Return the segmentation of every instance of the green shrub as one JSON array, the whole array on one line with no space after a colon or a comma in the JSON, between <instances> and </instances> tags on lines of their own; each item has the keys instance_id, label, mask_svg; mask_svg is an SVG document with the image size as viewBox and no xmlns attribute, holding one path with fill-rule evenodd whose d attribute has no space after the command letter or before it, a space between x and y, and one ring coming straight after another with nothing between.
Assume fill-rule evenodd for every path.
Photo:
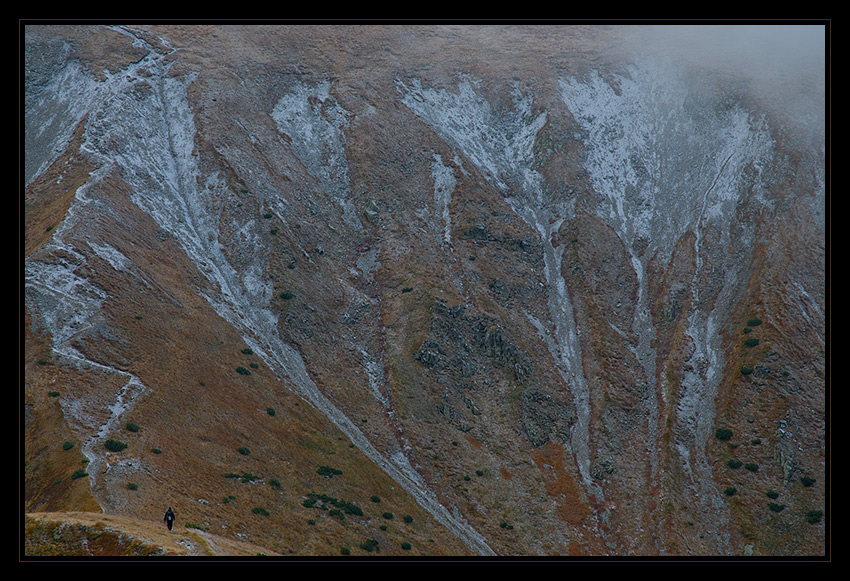
<instances>
[{"instance_id":1,"label":"green shrub","mask_svg":"<svg viewBox=\"0 0 850 581\"><path fill-rule=\"evenodd\" d=\"M749 367L743 365L740 369L740 373L743 375L748 375L752 373L753 369Z\"/></svg>"},{"instance_id":2,"label":"green shrub","mask_svg":"<svg viewBox=\"0 0 850 581\"><path fill-rule=\"evenodd\" d=\"M762 323L761 319L754 317L755 318L748 319L746 323L748 327L753 327L761 325Z\"/></svg>"},{"instance_id":3,"label":"green shrub","mask_svg":"<svg viewBox=\"0 0 850 581\"><path fill-rule=\"evenodd\" d=\"M772 502L768 504L770 510L774 512L780 512L785 508L785 504L778 504Z\"/></svg>"},{"instance_id":4,"label":"green shrub","mask_svg":"<svg viewBox=\"0 0 850 581\"><path fill-rule=\"evenodd\" d=\"M66 451L72 448L73 448L74 444L73 443L69 441L65 441L62 446L63 450L67 450Z\"/></svg>"},{"instance_id":5,"label":"green shrub","mask_svg":"<svg viewBox=\"0 0 850 581\"><path fill-rule=\"evenodd\" d=\"M245 455L246 456L250 454L250 450L246 447L241 447L237 449L239 450L238 451L241 455Z\"/></svg>"},{"instance_id":6,"label":"green shrub","mask_svg":"<svg viewBox=\"0 0 850 581\"><path fill-rule=\"evenodd\" d=\"M248 355L252 355L253 353L252 349L246 347L240 351L244 354Z\"/></svg>"},{"instance_id":7,"label":"green shrub","mask_svg":"<svg viewBox=\"0 0 850 581\"><path fill-rule=\"evenodd\" d=\"M720 428L716 430L715 435L717 439L724 440L728 440L732 438L733 434L732 430L727 428Z\"/></svg>"},{"instance_id":8,"label":"green shrub","mask_svg":"<svg viewBox=\"0 0 850 581\"><path fill-rule=\"evenodd\" d=\"M160 454L162 452L161 449L157 448L152 448L151 451L155 454Z\"/></svg>"},{"instance_id":9,"label":"green shrub","mask_svg":"<svg viewBox=\"0 0 850 581\"><path fill-rule=\"evenodd\" d=\"M57 391L50 391L49 393L48 391L48 396L53 397L57 397L61 394Z\"/></svg>"},{"instance_id":10,"label":"green shrub","mask_svg":"<svg viewBox=\"0 0 850 581\"><path fill-rule=\"evenodd\" d=\"M747 338L744 342L745 346L750 347L754 347L758 345L759 343L759 339L755 337L750 337L752 338Z\"/></svg>"},{"instance_id":11,"label":"green shrub","mask_svg":"<svg viewBox=\"0 0 850 581\"><path fill-rule=\"evenodd\" d=\"M239 367L236 367L236 372L242 375L249 375L252 373L248 370L241 366L237 366Z\"/></svg>"},{"instance_id":12,"label":"green shrub","mask_svg":"<svg viewBox=\"0 0 850 581\"><path fill-rule=\"evenodd\" d=\"M113 439L108 439L104 444L107 450L114 452L119 452L123 450L127 447L127 444Z\"/></svg>"},{"instance_id":13,"label":"green shrub","mask_svg":"<svg viewBox=\"0 0 850 581\"><path fill-rule=\"evenodd\" d=\"M343 471L324 465L317 468L317 473L323 476L330 478L336 475L341 475Z\"/></svg>"},{"instance_id":14,"label":"green shrub","mask_svg":"<svg viewBox=\"0 0 850 581\"><path fill-rule=\"evenodd\" d=\"M269 484L274 488L280 488L281 484L277 479L273 478L269 479Z\"/></svg>"},{"instance_id":15,"label":"green shrub","mask_svg":"<svg viewBox=\"0 0 850 581\"><path fill-rule=\"evenodd\" d=\"M379 544L377 540L373 538L370 538L359 544L360 548L368 552L373 552L371 551L379 552L380 550Z\"/></svg>"},{"instance_id":16,"label":"green shrub","mask_svg":"<svg viewBox=\"0 0 850 581\"><path fill-rule=\"evenodd\" d=\"M730 468L735 469L740 468L743 464L742 462L736 459L733 458L729 460L728 459L727 464Z\"/></svg>"},{"instance_id":17,"label":"green shrub","mask_svg":"<svg viewBox=\"0 0 850 581\"><path fill-rule=\"evenodd\" d=\"M401 548L404 550L410 550L411 548L411 544L408 542L402 542L401 544Z\"/></svg>"},{"instance_id":18,"label":"green shrub","mask_svg":"<svg viewBox=\"0 0 850 581\"><path fill-rule=\"evenodd\" d=\"M730 486L731 487L727 487L724 491L725 496L733 496L737 491L738 490L734 487Z\"/></svg>"},{"instance_id":19,"label":"green shrub","mask_svg":"<svg viewBox=\"0 0 850 581\"><path fill-rule=\"evenodd\" d=\"M801 479L801 483L806 487L811 487L816 481L815 479L808 476L803 476Z\"/></svg>"},{"instance_id":20,"label":"green shrub","mask_svg":"<svg viewBox=\"0 0 850 581\"><path fill-rule=\"evenodd\" d=\"M758 470L760 468L759 467L757 463L748 463L743 466L747 469L754 472Z\"/></svg>"},{"instance_id":21,"label":"green shrub","mask_svg":"<svg viewBox=\"0 0 850 581\"><path fill-rule=\"evenodd\" d=\"M88 476L88 473L83 469L77 469L72 475L72 479L77 479Z\"/></svg>"},{"instance_id":22,"label":"green shrub","mask_svg":"<svg viewBox=\"0 0 850 581\"><path fill-rule=\"evenodd\" d=\"M379 496L375 495L374 494L371 498L371 501L375 503L379 503L381 500Z\"/></svg>"},{"instance_id":23,"label":"green shrub","mask_svg":"<svg viewBox=\"0 0 850 581\"><path fill-rule=\"evenodd\" d=\"M272 407L268 407L266 410L267 414L271 416L274 416L276 413L275 409Z\"/></svg>"},{"instance_id":24,"label":"green shrub","mask_svg":"<svg viewBox=\"0 0 850 581\"><path fill-rule=\"evenodd\" d=\"M340 550L340 554L346 556L350 554L350 549L347 547L341 547Z\"/></svg>"},{"instance_id":25,"label":"green shrub","mask_svg":"<svg viewBox=\"0 0 850 581\"><path fill-rule=\"evenodd\" d=\"M807 514L807 521L812 524L816 523L820 521L822 517L823 511L819 510L810 510Z\"/></svg>"},{"instance_id":26,"label":"green shrub","mask_svg":"<svg viewBox=\"0 0 850 581\"><path fill-rule=\"evenodd\" d=\"M140 431L140 427L132 422L128 422L126 425L126 429L131 432L135 433Z\"/></svg>"},{"instance_id":27,"label":"green shrub","mask_svg":"<svg viewBox=\"0 0 850 581\"><path fill-rule=\"evenodd\" d=\"M293 293L288 291L285 291L279 295L280 297L281 298L285 300L289 300L293 298Z\"/></svg>"},{"instance_id":28,"label":"green shrub","mask_svg":"<svg viewBox=\"0 0 850 581\"><path fill-rule=\"evenodd\" d=\"M388 520L392 519L393 518L393 514L390 512L384 512L383 514L382 512L382 517Z\"/></svg>"},{"instance_id":29,"label":"green shrub","mask_svg":"<svg viewBox=\"0 0 850 581\"><path fill-rule=\"evenodd\" d=\"M270 513L264 508L258 506L253 508L252 509L252 513L265 516L269 516Z\"/></svg>"},{"instance_id":30,"label":"green shrub","mask_svg":"<svg viewBox=\"0 0 850 581\"><path fill-rule=\"evenodd\" d=\"M408 514L403 517L404 522L406 523L410 523L413 521L413 517L412 516Z\"/></svg>"},{"instance_id":31,"label":"green shrub","mask_svg":"<svg viewBox=\"0 0 850 581\"><path fill-rule=\"evenodd\" d=\"M776 492L772 490L771 490L766 493L766 496L770 498L770 499L774 499L778 498L779 494Z\"/></svg>"},{"instance_id":32,"label":"green shrub","mask_svg":"<svg viewBox=\"0 0 850 581\"><path fill-rule=\"evenodd\" d=\"M133 482L129 483L128 482L127 488L132 491L134 491L138 490L138 485L135 483L131 483Z\"/></svg>"}]
</instances>

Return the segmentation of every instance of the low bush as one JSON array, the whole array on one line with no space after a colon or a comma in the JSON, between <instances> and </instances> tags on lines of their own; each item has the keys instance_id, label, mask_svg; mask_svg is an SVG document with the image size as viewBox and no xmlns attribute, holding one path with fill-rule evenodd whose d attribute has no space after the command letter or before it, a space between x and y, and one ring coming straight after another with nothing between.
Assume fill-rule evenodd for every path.
<instances>
[{"instance_id":1,"label":"low bush","mask_svg":"<svg viewBox=\"0 0 850 581\"><path fill-rule=\"evenodd\" d=\"M377 540L373 538L370 538L359 544L360 548L368 552L373 552L371 551L379 552L380 550L379 544Z\"/></svg>"},{"instance_id":2,"label":"low bush","mask_svg":"<svg viewBox=\"0 0 850 581\"><path fill-rule=\"evenodd\" d=\"M342 471L331 467L326 465L322 465L317 469L317 473L323 476L330 478L336 475L341 475Z\"/></svg>"},{"instance_id":3,"label":"low bush","mask_svg":"<svg viewBox=\"0 0 850 581\"><path fill-rule=\"evenodd\" d=\"M770 510L774 512L780 512L785 508L785 504L778 504L772 502L768 504Z\"/></svg>"},{"instance_id":4,"label":"low bush","mask_svg":"<svg viewBox=\"0 0 850 581\"><path fill-rule=\"evenodd\" d=\"M123 450L128 446L124 443L117 440L109 439L105 441L104 446L110 451L115 452L119 452Z\"/></svg>"},{"instance_id":5,"label":"low bush","mask_svg":"<svg viewBox=\"0 0 850 581\"><path fill-rule=\"evenodd\" d=\"M732 430L727 428L720 428L716 430L715 435L717 439L724 440L728 440L732 438L733 434Z\"/></svg>"}]
</instances>

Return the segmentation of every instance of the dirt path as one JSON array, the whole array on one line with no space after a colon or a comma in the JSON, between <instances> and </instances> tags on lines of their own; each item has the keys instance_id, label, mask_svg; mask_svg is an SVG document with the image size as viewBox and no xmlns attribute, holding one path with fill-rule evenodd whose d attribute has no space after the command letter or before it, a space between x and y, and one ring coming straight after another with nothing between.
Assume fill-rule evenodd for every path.
<instances>
[{"instance_id":1,"label":"dirt path","mask_svg":"<svg viewBox=\"0 0 850 581\"><path fill-rule=\"evenodd\" d=\"M160 547L167 555L190 556L255 556L259 555L278 556L277 554L254 545L214 535L195 529L189 529L178 525L170 532L163 523L141 520L123 516L84 512L54 512L52 513L28 513L26 518L62 524L76 524L90 526L99 525L103 528L130 536L143 543Z\"/></svg>"}]
</instances>

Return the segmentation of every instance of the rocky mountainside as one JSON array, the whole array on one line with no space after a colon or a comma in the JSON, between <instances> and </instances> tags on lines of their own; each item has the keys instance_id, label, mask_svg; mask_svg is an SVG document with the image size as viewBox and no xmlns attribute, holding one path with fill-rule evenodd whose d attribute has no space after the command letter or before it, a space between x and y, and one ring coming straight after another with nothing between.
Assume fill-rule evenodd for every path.
<instances>
[{"instance_id":1,"label":"rocky mountainside","mask_svg":"<svg viewBox=\"0 0 850 581\"><path fill-rule=\"evenodd\" d=\"M31 512L86 511L156 522L170 505L182 525L286 555L509 556L823 556L827 550L827 320L825 82L823 26L782 28L779 42L765 28L568 26L36 25L23 26L25 94L23 376L25 510Z\"/></svg>"}]
</instances>

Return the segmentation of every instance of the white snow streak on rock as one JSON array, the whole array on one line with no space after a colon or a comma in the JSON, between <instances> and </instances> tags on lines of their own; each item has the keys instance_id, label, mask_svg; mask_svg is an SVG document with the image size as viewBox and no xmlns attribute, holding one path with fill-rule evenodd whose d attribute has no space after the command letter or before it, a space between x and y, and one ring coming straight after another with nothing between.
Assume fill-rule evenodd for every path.
<instances>
[{"instance_id":1,"label":"white snow streak on rock","mask_svg":"<svg viewBox=\"0 0 850 581\"><path fill-rule=\"evenodd\" d=\"M736 107L722 113L700 106L699 96L690 91L679 71L668 62L648 62L630 68L628 76L605 79L597 75L586 82L562 80L562 97L585 133L586 166L595 189L608 201L599 210L627 247L641 287L632 331L639 337L640 359L650 381L655 379L655 355L651 343L654 332L649 312L645 261L656 255L667 262L679 237L692 230L695 234L696 272L692 286L694 297L687 330L694 343L694 352L688 364L678 410L680 440L676 443L685 469L700 486L702 503L713 504L709 499L718 497L704 450L714 419L714 403L722 365L722 352L716 344L720 313L737 283L737 272L740 267L727 252L711 263L727 270L719 292L715 291L714 309L701 302L699 278L704 266L703 231L710 227L721 232L728 246L730 222L736 214L735 207L747 187L743 177L749 166L758 177L764 160L770 155L771 143L763 123L751 120L746 111ZM653 428L657 423L657 402L649 402ZM649 245L642 259L637 253L637 242ZM653 464L653 478L658 468Z\"/></svg>"},{"instance_id":2,"label":"white snow streak on rock","mask_svg":"<svg viewBox=\"0 0 850 581\"><path fill-rule=\"evenodd\" d=\"M344 130L349 124L349 114L330 93L331 85L327 80L312 86L298 84L289 94L282 96L270 114L280 131L290 137L292 150L324 191L342 207L347 223L358 230L362 227L350 198L350 191Z\"/></svg>"},{"instance_id":3,"label":"white snow streak on rock","mask_svg":"<svg viewBox=\"0 0 850 581\"><path fill-rule=\"evenodd\" d=\"M550 289L548 299L550 320L556 330L553 336L543 331L545 326L529 315L550 350L561 374L571 390L578 413L570 440L583 481L588 491L601 498L601 490L591 479L588 444L590 411L588 386L582 371L581 355L572 307L561 271L562 246L556 248L552 243L552 235L572 212L572 207L558 207L550 200L545 199L541 175L533 169L535 139L547 120L545 112L535 115L532 111L532 99L517 89L513 90L514 109L506 114L497 116L486 100L476 94L472 81L461 82L457 93L423 88L420 80L412 80L410 87L399 83L403 102L450 145L456 148L478 168L481 173L499 189L514 210L538 235L544 250L545 276Z\"/></svg>"},{"instance_id":4,"label":"white snow streak on rock","mask_svg":"<svg viewBox=\"0 0 850 581\"><path fill-rule=\"evenodd\" d=\"M129 84L110 92L109 105L97 100L90 116L84 148L106 168L120 167L123 179L133 188L132 200L176 240L218 293L204 295L219 315L240 330L247 344L277 373L289 378L297 391L327 415L370 458L416 497L436 518L473 549L482 554L493 554L483 537L464 523L457 520L440 504L433 493L421 487L376 450L358 428L321 393L311 379L298 352L279 338L276 316L270 308L271 289L263 273L268 270L264 254L255 252L260 243L253 220L234 225L236 247L228 245L233 254L249 258L240 271L229 262L219 239L218 213L210 206L219 189L227 186L213 175L203 180L194 149L195 125L186 90L193 77L171 77L164 59L153 51L145 62L153 74L149 75L150 91L133 91ZM297 136L307 135L304 142L293 141L308 169L346 209L350 218L356 221L347 205L346 170L340 159L342 113L327 94L304 93L284 98L281 102L301 112L290 120ZM102 297L75 294L75 298L87 309L54 314L69 319L64 326L85 324L80 312L95 312ZM65 269L53 274L67 287L82 286ZM330 157L330 169L310 153L310 147ZM323 103L322 111L296 104L303 97L306 103L317 103ZM275 114L280 121L287 107L281 106ZM117 267L122 264L114 254L107 254ZM33 279L44 280L46 275L36 274Z\"/></svg>"},{"instance_id":5,"label":"white snow streak on rock","mask_svg":"<svg viewBox=\"0 0 850 581\"><path fill-rule=\"evenodd\" d=\"M452 199L452 195L457 181L452 168L444 164L441 156L435 153L433 162L431 166L431 174L434 181L434 204L438 218L442 221L443 229L442 243L447 247L451 247L452 243L451 234L451 218L449 208Z\"/></svg>"}]
</instances>

